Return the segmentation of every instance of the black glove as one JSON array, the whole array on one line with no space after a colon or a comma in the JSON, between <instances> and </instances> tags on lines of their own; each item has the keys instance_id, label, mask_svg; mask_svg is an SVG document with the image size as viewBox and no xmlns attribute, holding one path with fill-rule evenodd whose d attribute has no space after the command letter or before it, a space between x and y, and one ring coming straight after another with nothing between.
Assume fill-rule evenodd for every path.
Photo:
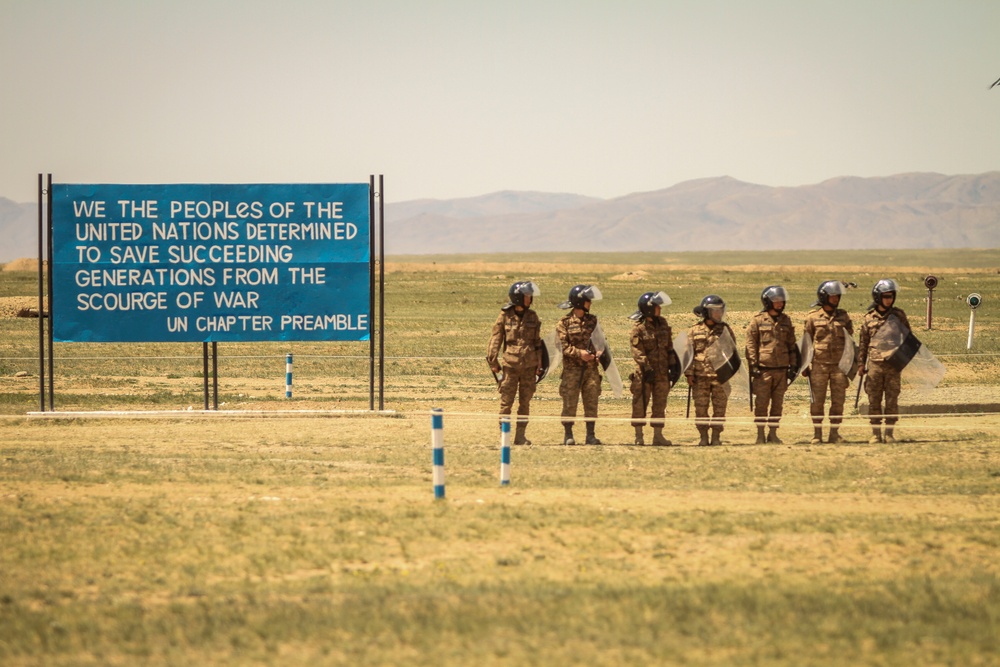
<instances>
[{"instance_id":1,"label":"black glove","mask_svg":"<svg viewBox=\"0 0 1000 667\"><path fill-rule=\"evenodd\" d=\"M654 370L650 369L643 371L642 376L643 383L650 384L655 383L656 376Z\"/></svg>"},{"instance_id":2,"label":"black glove","mask_svg":"<svg viewBox=\"0 0 1000 667\"><path fill-rule=\"evenodd\" d=\"M750 369L750 375L752 379L757 379L762 376L762 372L760 368L756 366L752 366Z\"/></svg>"},{"instance_id":3,"label":"black glove","mask_svg":"<svg viewBox=\"0 0 1000 667\"><path fill-rule=\"evenodd\" d=\"M798 376L798 367L791 366L787 369L786 373L788 381L791 382Z\"/></svg>"},{"instance_id":4,"label":"black glove","mask_svg":"<svg viewBox=\"0 0 1000 667\"><path fill-rule=\"evenodd\" d=\"M811 370L808 366L807 368L803 369L801 375L802 373L802 376L807 378L811 375Z\"/></svg>"}]
</instances>

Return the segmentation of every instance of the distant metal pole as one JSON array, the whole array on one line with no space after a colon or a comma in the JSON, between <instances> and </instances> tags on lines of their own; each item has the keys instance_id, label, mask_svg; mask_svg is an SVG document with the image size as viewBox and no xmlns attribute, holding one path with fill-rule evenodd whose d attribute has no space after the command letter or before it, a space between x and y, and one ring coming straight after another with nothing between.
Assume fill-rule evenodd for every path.
<instances>
[{"instance_id":1,"label":"distant metal pole","mask_svg":"<svg viewBox=\"0 0 1000 667\"><path fill-rule=\"evenodd\" d=\"M285 398L292 398L293 361L293 353L286 353L286 377Z\"/></svg>"},{"instance_id":2,"label":"distant metal pole","mask_svg":"<svg viewBox=\"0 0 1000 667\"><path fill-rule=\"evenodd\" d=\"M217 341L212 341L212 364L213 386L213 409L218 411L218 372Z\"/></svg>"},{"instance_id":3,"label":"distant metal pole","mask_svg":"<svg viewBox=\"0 0 1000 667\"><path fill-rule=\"evenodd\" d=\"M37 249L38 257L38 305L39 321L38 325L39 345L39 379L40 385L39 389L40 411L45 412L45 341L44 318L42 317L44 300L43 253L43 175L39 172L38 177L38 245Z\"/></svg>"},{"instance_id":4,"label":"distant metal pole","mask_svg":"<svg viewBox=\"0 0 1000 667\"><path fill-rule=\"evenodd\" d=\"M933 290L928 288L927 304L926 317L926 326L927 330L932 330L932 306Z\"/></svg>"},{"instance_id":5,"label":"distant metal pole","mask_svg":"<svg viewBox=\"0 0 1000 667\"><path fill-rule=\"evenodd\" d=\"M48 326L48 345L49 355L48 359L49 369L48 377L49 385L49 409L54 411L54 339L53 316L54 294L53 273L54 269L53 254L53 221L52 204L53 200L52 183L52 176L50 172L47 176L47 218L48 222L47 247L48 309ZM43 317L44 313L40 311L39 316Z\"/></svg>"},{"instance_id":6,"label":"distant metal pole","mask_svg":"<svg viewBox=\"0 0 1000 667\"><path fill-rule=\"evenodd\" d=\"M939 283L939 279L933 275L929 275L924 277L924 286L928 289L927 303L926 326L927 330L931 330L932 326L932 307L933 291Z\"/></svg>"},{"instance_id":7,"label":"distant metal pole","mask_svg":"<svg viewBox=\"0 0 1000 667\"><path fill-rule=\"evenodd\" d=\"M970 312L970 318L968 334L967 345L967 350L971 350L973 346L973 342L975 321L975 316L976 310L972 309Z\"/></svg>"},{"instance_id":8,"label":"distant metal pole","mask_svg":"<svg viewBox=\"0 0 1000 667\"><path fill-rule=\"evenodd\" d=\"M208 411L209 407L208 368L208 343L206 340L203 344L203 383L204 405L204 410Z\"/></svg>"},{"instance_id":9,"label":"distant metal pole","mask_svg":"<svg viewBox=\"0 0 1000 667\"><path fill-rule=\"evenodd\" d=\"M379 259L378 263L379 269L379 322L378 327L379 339L379 410L384 410L384 293L385 289L384 214L385 197L383 175L379 174Z\"/></svg>"},{"instance_id":10,"label":"distant metal pole","mask_svg":"<svg viewBox=\"0 0 1000 667\"><path fill-rule=\"evenodd\" d=\"M369 311L369 410L374 411L375 357L375 340L373 329L375 310L374 294L375 286L374 268L375 256L375 206L374 202L375 192L374 175L370 175L369 180Z\"/></svg>"}]
</instances>

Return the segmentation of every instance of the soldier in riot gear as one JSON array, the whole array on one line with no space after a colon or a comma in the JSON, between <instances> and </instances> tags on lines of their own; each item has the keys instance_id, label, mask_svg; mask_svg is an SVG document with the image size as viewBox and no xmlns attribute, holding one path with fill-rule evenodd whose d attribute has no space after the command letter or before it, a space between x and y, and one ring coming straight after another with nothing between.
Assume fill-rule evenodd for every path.
<instances>
[{"instance_id":1,"label":"soldier in riot gear","mask_svg":"<svg viewBox=\"0 0 1000 667\"><path fill-rule=\"evenodd\" d=\"M680 362L673 346L672 331L666 319L661 314L662 306L671 304L670 297L663 292L647 292L638 298L638 310L629 317L635 322L631 334L631 350L637 368L631 377L632 409L632 424L635 430L635 445L644 445L643 428L645 424L646 409L652 401L650 414L653 431L652 446L669 446L673 444L663 436L666 403L671 386L676 382L680 374Z\"/></svg>"},{"instance_id":2,"label":"soldier in riot gear","mask_svg":"<svg viewBox=\"0 0 1000 667\"><path fill-rule=\"evenodd\" d=\"M746 346L745 350L755 401L755 420L757 427L757 443L782 443L777 434L778 425L783 409L783 399L788 386L799 371L799 354L793 325L790 318L783 312L787 299L787 292L782 286L769 286L762 291L761 298L763 310L752 317L746 331ZM765 439L765 426L769 430Z\"/></svg>"},{"instance_id":3,"label":"soldier in riot gear","mask_svg":"<svg viewBox=\"0 0 1000 667\"><path fill-rule=\"evenodd\" d=\"M804 332L812 344L812 359L810 365L801 372L810 382L811 401L810 410L814 427L814 434L810 444L822 443L822 426L827 391L829 387L831 402L829 413L830 430L827 442L833 444L840 442L839 429L842 419L847 388L850 384L855 357L855 347L853 341L853 324L847 312L839 307L843 292L843 283L838 280L829 280L820 284L817 290L817 301L805 319Z\"/></svg>"},{"instance_id":4,"label":"soldier in riot gear","mask_svg":"<svg viewBox=\"0 0 1000 667\"><path fill-rule=\"evenodd\" d=\"M735 345L735 337L729 325L724 322L725 312L725 303L719 295L708 295L692 311L703 320L686 331L692 349L693 360L685 375L692 390L695 407L696 423L700 438L699 445L721 445L721 435L730 391L729 380L739 367L739 360ZM712 408L711 419L708 414L710 404ZM712 432L711 441L708 436L710 427Z\"/></svg>"},{"instance_id":5,"label":"soldier in riot gear","mask_svg":"<svg viewBox=\"0 0 1000 667\"><path fill-rule=\"evenodd\" d=\"M590 312L592 301L601 299L602 295L596 286L580 284L571 288L567 301L558 305L562 309L570 309L569 313L559 320L556 327L556 332L562 351L562 373L559 393L563 400L562 414L563 418L576 416L579 401L582 396L586 421L586 445L600 445L601 441L595 436L595 422L598 412L598 400L601 393L601 377L598 353L593 344L592 337L598 321ZM563 419L565 445L576 445L572 430L573 420Z\"/></svg>"},{"instance_id":6,"label":"soldier in riot gear","mask_svg":"<svg viewBox=\"0 0 1000 667\"><path fill-rule=\"evenodd\" d=\"M880 279L872 288L873 301L864 317L860 330L858 351L859 373L865 377L865 388L869 402L869 413L872 430L870 445L881 442L894 443L894 425L898 419L898 399L901 388L901 371L888 362L895 350L886 348L879 344L881 332L890 324L910 330L909 322L904 311L894 306L899 286L893 279ZM884 433L881 428L884 415Z\"/></svg>"},{"instance_id":7,"label":"soldier in riot gear","mask_svg":"<svg viewBox=\"0 0 1000 667\"><path fill-rule=\"evenodd\" d=\"M498 385L500 396L500 415L510 415L515 397L518 397L517 421L514 444L531 445L525 434L531 399L535 391L536 384L543 371L543 346L541 338L541 324L538 316L531 308L533 298L541 295L538 287L531 281L519 281L511 285L508 295L510 300L503 307L493 327L487 348L487 361L494 374L499 374Z\"/></svg>"}]
</instances>

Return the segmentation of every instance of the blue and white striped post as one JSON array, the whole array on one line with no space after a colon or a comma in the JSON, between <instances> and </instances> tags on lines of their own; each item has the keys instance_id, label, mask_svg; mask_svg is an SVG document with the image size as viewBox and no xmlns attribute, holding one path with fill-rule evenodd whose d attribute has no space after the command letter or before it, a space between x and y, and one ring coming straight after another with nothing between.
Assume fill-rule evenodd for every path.
<instances>
[{"instance_id":1,"label":"blue and white striped post","mask_svg":"<svg viewBox=\"0 0 1000 667\"><path fill-rule=\"evenodd\" d=\"M506 416L501 418L501 453L500 482L501 486L508 486L510 482L511 440L510 425L510 417Z\"/></svg>"},{"instance_id":2,"label":"blue and white striped post","mask_svg":"<svg viewBox=\"0 0 1000 667\"><path fill-rule=\"evenodd\" d=\"M433 459L433 477L434 493L435 499L443 499L445 495L444 450L443 425L443 410L435 407L432 411L432 437Z\"/></svg>"},{"instance_id":3,"label":"blue and white striped post","mask_svg":"<svg viewBox=\"0 0 1000 667\"><path fill-rule=\"evenodd\" d=\"M292 353L288 353L286 356L286 383L285 392L286 398L292 398L292 379L293 357Z\"/></svg>"}]
</instances>

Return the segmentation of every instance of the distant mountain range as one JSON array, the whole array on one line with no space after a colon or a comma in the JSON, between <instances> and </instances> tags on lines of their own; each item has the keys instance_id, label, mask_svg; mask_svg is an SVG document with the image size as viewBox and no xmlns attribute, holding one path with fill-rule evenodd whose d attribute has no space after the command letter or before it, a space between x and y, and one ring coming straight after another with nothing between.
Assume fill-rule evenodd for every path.
<instances>
[{"instance_id":1,"label":"distant mountain range","mask_svg":"<svg viewBox=\"0 0 1000 667\"><path fill-rule=\"evenodd\" d=\"M931 173L914 173L878 178L843 177L799 187L769 187L722 177L689 181L658 191L637 193L607 200L526 192L503 192L475 198L445 201L426 200L386 205L386 253L391 254L472 253L538 251L675 251L798 249L830 249L994 248L1000 246L1000 171L983 174L950 176Z\"/></svg>"},{"instance_id":2,"label":"distant mountain range","mask_svg":"<svg viewBox=\"0 0 1000 667\"><path fill-rule=\"evenodd\" d=\"M38 257L38 216L37 205L33 203L20 204L0 196L0 264L22 257Z\"/></svg>"},{"instance_id":3,"label":"distant mountain range","mask_svg":"<svg viewBox=\"0 0 1000 667\"><path fill-rule=\"evenodd\" d=\"M677 251L795 249L829 249L1000 248L1000 171L976 175L945 175L933 173L911 173L879 178L839 177L809 186L769 187L723 177L687 181L665 189L604 200L572 194L506 191L468 198L444 200L425 199L386 204L386 253L393 254L507 253L522 251ZM37 211L34 203L19 204L0 196L0 262L37 255Z\"/></svg>"}]
</instances>

